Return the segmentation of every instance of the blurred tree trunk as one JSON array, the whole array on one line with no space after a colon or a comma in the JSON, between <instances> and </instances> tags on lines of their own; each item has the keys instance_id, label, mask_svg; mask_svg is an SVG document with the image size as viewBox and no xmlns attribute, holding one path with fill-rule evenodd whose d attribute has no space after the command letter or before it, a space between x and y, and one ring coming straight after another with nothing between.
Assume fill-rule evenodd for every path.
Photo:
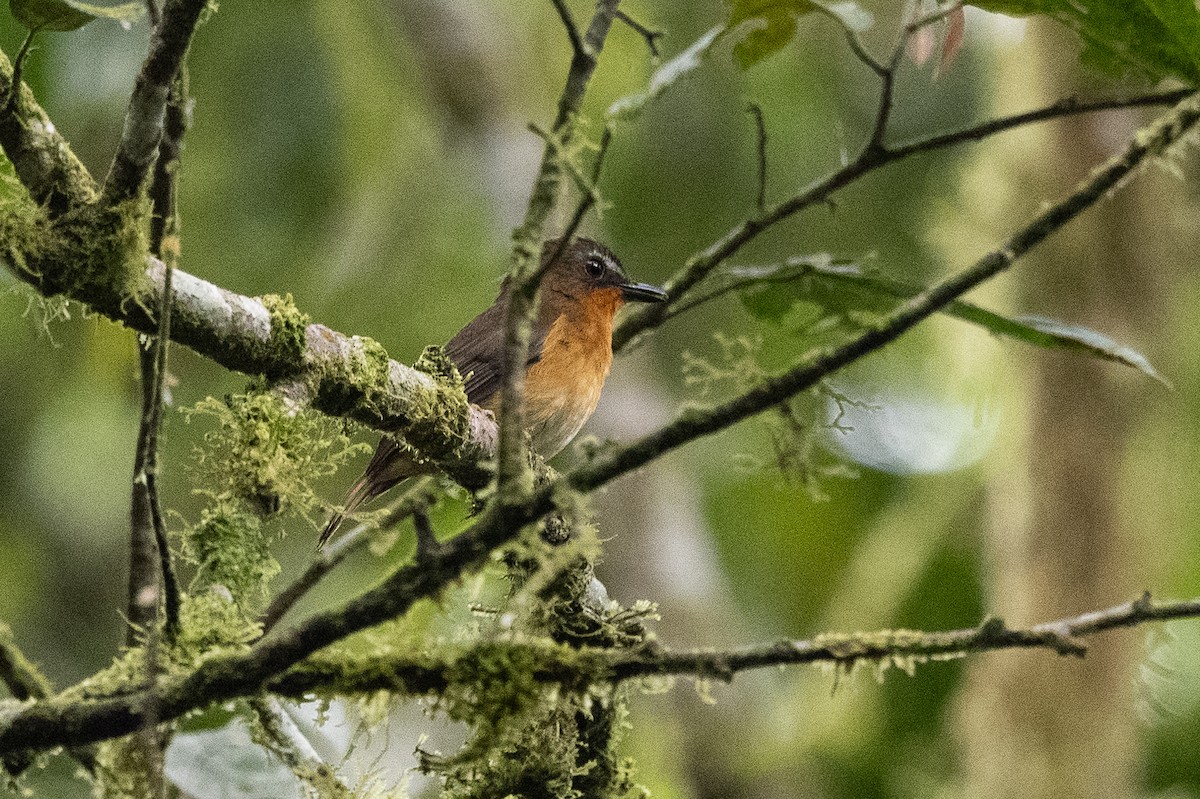
<instances>
[{"instance_id":1,"label":"blurred tree trunk","mask_svg":"<svg viewBox=\"0 0 1200 799\"><path fill-rule=\"evenodd\" d=\"M1095 359L1024 351L1020 353L1026 426L1010 458L996 457L987 547L994 562L987 606L1014 625L1023 625L1124 602L1142 589L1143 568L1125 507L1132 487L1123 481L1123 464L1143 396L1155 387ZM1098 638L1086 659L1057 658L1049 653L1014 653L972 660L959 708L967 795L993 797L1133 797L1139 768L1134 707L1134 677L1142 633L1130 631ZM1146 273L1137 237L1158 223L1147 200L1152 192L1144 175L1065 229L1019 269L1018 308L1081 323L1139 347L1151 345L1165 276ZM1011 183L1032 183L1032 197L1058 197L1110 153L1137 123L1134 115L1110 114L1076 118L1043 127L986 156L1004 159ZM1072 94L1092 94L1077 79L1077 51L1064 30L1030 25L1027 59L1005 58L995 79L1000 95L1024 109ZM1030 213L1026 192L1014 191L1022 206L992 209L997 225L1006 229ZM1003 87L1027 87L1027 94L1004 92Z\"/></svg>"}]
</instances>

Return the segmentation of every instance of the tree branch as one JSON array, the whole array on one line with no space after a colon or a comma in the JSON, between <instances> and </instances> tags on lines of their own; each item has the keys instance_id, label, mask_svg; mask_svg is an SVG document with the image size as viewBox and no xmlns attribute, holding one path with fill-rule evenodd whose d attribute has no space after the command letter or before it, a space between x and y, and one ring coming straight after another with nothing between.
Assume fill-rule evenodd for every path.
<instances>
[{"instance_id":1,"label":"tree branch","mask_svg":"<svg viewBox=\"0 0 1200 799\"><path fill-rule=\"evenodd\" d=\"M997 248L966 269L934 285L902 304L879 322L843 344L809 354L792 369L719 406L708 410L688 409L673 422L635 442L602 455L565 475L572 487L588 491L641 466L684 443L720 430L773 406L813 386L833 372L892 341L924 319L988 279L1009 268L1022 255L1084 211L1129 176L1147 156L1159 154L1193 128L1200 117L1200 92L1184 99L1175 109L1136 133L1121 154L1109 160L1063 200L1046 208Z\"/></svg>"},{"instance_id":2,"label":"tree branch","mask_svg":"<svg viewBox=\"0 0 1200 799\"><path fill-rule=\"evenodd\" d=\"M579 691L595 681L621 681L651 676L682 675L727 680L744 670L808 663L833 663L847 668L861 662L898 663L948 659L986 651L1044 648L1062 655L1081 656L1087 651L1084 639L1103 632L1150 623L1200 616L1200 598L1175 601L1155 601L1148 594L1133 602L1019 629L1008 628L1000 619L990 618L977 627L941 632L889 630L872 633L827 634L811 639L756 644L728 650L672 650L649 646L637 650L587 647L575 650L548 645L512 644L513 648L532 648L538 665L530 676L537 681ZM188 679L157 688L165 720L221 700L256 694L262 689L300 699L334 684L343 693L385 690L412 695L442 692L450 685L456 662L406 656L381 662L377 657L349 664L341 654L334 660L316 658L278 670L258 683L251 681L235 685L224 679L213 679L216 673L227 675L237 658L224 658L218 670L207 663ZM0 734L0 753L114 738L133 730L145 692L82 704L50 698L15 714ZM460 657L473 656L469 648Z\"/></svg>"},{"instance_id":3,"label":"tree branch","mask_svg":"<svg viewBox=\"0 0 1200 799\"><path fill-rule=\"evenodd\" d=\"M338 776L334 768L323 760L283 706L276 697L259 697L251 700L249 704L256 715L271 752L278 756L297 778L307 785L311 791L304 794L327 799L353 799L360 794L350 789Z\"/></svg>"},{"instance_id":4,"label":"tree branch","mask_svg":"<svg viewBox=\"0 0 1200 799\"><path fill-rule=\"evenodd\" d=\"M1048 649L1062 656L1083 657L1089 649L1084 639L1105 632L1145 624L1200 616L1200 598L1175 601L1153 601L1148 593L1136 601L1016 630L993 616L977 627L946 631L887 630L867 633L828 633L806 640L790 640L753 644L726 650L700 649L674 650L651 646L638 649L623 649L587 647L567 653L545 646L514 644L513 648L533 648L539 665L532 676L537 681L573 689L603 680L615 682L654 676L687 676L728 681L741 671L798 664L831 663L847 669L861 663L900 664L946 660L989 651L1020 649ZM450 684L452 663L435 663L404 657L383 663L367 661L348 668L344 661L327 665L318 659L305 662L269 683L270 691L299 699L335 681L343 693L368 693L381 690L397 690L415 695L443 692ZM459 657L472 657L470 648Z\"/></svg>"},{"instance_id":5,"label":"tree branch","mask_svg":"<svg viewBox=\"0 0 1200 799\"><path fill-rule=\"evenodd\" d=\"M434 504L436 497L432 492L430 479L424 478L403 494L378 524L362 523L317 552L304 573L275 597L263 615L262 620L263 636L269 633L294 605L350 554L361 549L371 541L373 533L389 529L401 523L418 511Z\"/></svg>"},{"instance_id":6,"label":"tree branch","mask_svg":"<svg viewBox=\"0 0 1200 799\"><path fill-rule=\"evenodd\" d=\"M162 136L171 87L179 73L201 13L207 4L206 0L169 0L164 5L159 22L152 31L149 52L138 76L130 100L120 141L102 191L102 200L109 205L115 205L138 194L145 183L155 159Z\"/></svg>"},{"instance_id":7,"label":"tree branch","mask_svg":"<svg viewBox=\"0 0 1200 799\"><path fill-rule=\"evenodd\" d=\"M616 13L616 18L634 31L644 39L653 59L659 59L660 53L656 41L664 35L663 31L650 29L633 18L624 12L618 9Z\"/></svg>"},{"instance_id":8,"label":"tree branch","mask_svg":"<svg viewBox=\"0 0 1200 799\"><path fill-rule=\"evenodd\" d=\"M866 148L851 162L811 183L797 194L740 223L707 248L694 256L663 285L671 299L666 303L640 306L630 310L614 331L613 341L614 351L624 349L642 333L659 325L672 315L672 307L682 300L686 292L765 230L801 211L827 200L834 193L875 170L912 156L968 142L973 142L1032 123L1081 114L1114 109L1176 104L1196 91L1191 88L1122 98L1082 101L1077 98L1066 98L1044 108L991 120L948 133L932 136L891 147Z\"/></svg>"},{"instance_id":9,"label":"tree branch","mask_svg":"<svg viewBox=\"0 0 1200 799\"><path fill-rule=\"evenodd\" d=\"M497 488L501 503L519 503L526 499L532 486L525 451L526 431L524 405L525 374L533 319L537 309L539 288L544 269L540 258L545 224L558 202L563 174L563 149L570 139L574 117L579 109L616 13L619 0L598 0L595 12L581 41L565 7L557 3L572 40L574 53L560 98L550 138L544 146L542 158L523 222L514 235L513 262L509 272L512 283L504 323L503 379L499 390L501 414L497 452Z\"/></svg>"},{"instance_id":10,"label":"tree branch","mask_svg":"<svg viewBox=\"0 0 1200 799\"><path fill-rule=\"evenodd\" d=\"M24 654L17 645L12 630L6 623L0 622L0 679L16 699L23 701L31 699L44 699L53 694L52 684Z\"/></svg>"},{"instance_id":11,"label":"tree branch","mask_svg":"<svg viewBox=\"0 0 1200 799\"><path fill-rule=\"evenodd\" d=\"M16 102L0 112L0 147L13 165L17 175L37 205L46 207L52 216L59 216L70 208L90 204L96 200L98 193L96 183L35 99L29 87L23 83L14 88L13 67L6 54L0 51L0 97L8 97L14 90Z\"/></svg>"}]
</instances>

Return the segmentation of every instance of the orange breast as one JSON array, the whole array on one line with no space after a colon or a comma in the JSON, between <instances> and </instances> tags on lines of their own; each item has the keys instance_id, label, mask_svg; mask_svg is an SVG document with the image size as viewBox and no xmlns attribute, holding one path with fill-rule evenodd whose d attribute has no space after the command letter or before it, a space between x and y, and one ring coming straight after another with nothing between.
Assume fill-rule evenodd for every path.
<instances>
[{"instance_id":1,"label":"orange breast","mask_svg":"<svg viewBox=\"0 0 1200 799\"><path fill-rule=\"evenodd\" d=\"M595 290L554 321L544 342L540 360L528 370L526 384L526 417L534 449L546 458L552 457L571 441L595 409L612 362L612 319L623 302L619 289Z\"/></svg>"}]
</instances>

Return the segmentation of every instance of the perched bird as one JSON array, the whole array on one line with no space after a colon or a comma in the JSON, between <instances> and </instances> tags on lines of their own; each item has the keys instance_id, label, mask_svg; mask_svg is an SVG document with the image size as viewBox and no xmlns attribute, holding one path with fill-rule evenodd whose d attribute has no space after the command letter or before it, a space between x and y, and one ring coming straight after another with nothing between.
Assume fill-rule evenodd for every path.
<instances>
[{"instance_id":1,"label":"perched bird","mask_svg":"<svg viewBox=\"0 0 1200 799\"><path fill-rule=\"evenodd\" d=\"M593 413L611 365L613 317L626 301L661 302L667 299L666 291L651 285L629 282L617 257L605 246L586 238L576 238L543 276L539 309L531 333L525 385L526 424L534 451L549 459L567 445ZM497 413L502 382L504 326L511 290L510 280L506 278L494 303L452 338L444 350L464 379L468 401ZM408 477L429 473L432 468L417 463L392 437L384 436L362 476L352 485L341 510L333 515L323 531L318 546L323 546L347 515ZM541 255L543 264L557 252L560 239L546 242Z\"/></svg>"}]
</instances>

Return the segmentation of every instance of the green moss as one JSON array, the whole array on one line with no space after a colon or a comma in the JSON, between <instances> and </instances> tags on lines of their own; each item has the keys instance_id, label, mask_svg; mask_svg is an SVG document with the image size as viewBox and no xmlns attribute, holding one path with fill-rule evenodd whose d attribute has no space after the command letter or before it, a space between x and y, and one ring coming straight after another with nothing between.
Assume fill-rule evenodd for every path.
<instances>
[{"instance_id":1,"label":"green moss","mask_svg":"<svg viewBox=\"0 0 1200 799\"><path fill-rule=\"evenodd\" d=\"M241 611L228 592L214 587L194 594L186 594L182 597L180 631L173 642L161 641L156 664L156 673L161 681L184 677L206 660L224 655L244 652L261 634L260 625ZM144 685L146 678L146 652L144 647L125 648L108 666L62 692L58 698L65 700L92 700L126 694Z\"/></svg>"},{"instance_id":2,"label":"green moss","mask_svg":"<svg viewBox=\"0 0 1200 799\"><path fill-rule=\"evenodd\" d=\"M258 298L270 314L271 330L269 344L271 351L276 357L297 365L302 364L307 345L307 328L311 321L310 317L298 310L290 293L285 295L268 294Z\"/></svg>"},{"instance_id":3,"label":"green moss","mask_svg":"<svg viewBox=\"0 0 1200 799\"><path fill-rule=\"evenodd\" d=\"M348 412L357 405L364 404L370 408L381 409L382 398L386 393L389 380L390 359L385 348L372 338L355 336L352 340L355 346L346 358L327 362L324 373L315 377L316 399L323 407L336 414Z\"/></svg>"},{"instance_id":4,"label":"green moss","mask_svg":"<svg viewBox=\"0 0 1200 799\"><path fill-rule=\"evenodd\" d=\"M269 582L280 572L280 566L271 554L268 537L264 532L261 518L232 502L223 502L205 511L199 524L189 530L185 538L186 551L197 567L194 585L200 588L223 585L240 604L253 608L268 596Z\"/></svg>"},{"instance_id":5,"label":"green moss","mask_svg":"<svg viewBox=\"0 0 1200 799\"><path fill-rule=\"evenodd\" d=\"M52 227L46 209L33 202L20 184L10 175L0 173L0 256L10 270L26 279L40 277L39 262L53 246L53 236Z\"/></svg>"},{"instance_id":6,"label":"green moss","mask_svg":"<svg viewBox=\"0 0 1200 799\"><path fill-rule=\"evenodd\" d=\"M55 226L55 249L46 253L48 262L58 266L52 273L47 267L40 270L44 292L48 294L63 294L86 301L95 296L117 296L139 302L151 286L145 274L149 249L149 229L150 207L146 198L134 198L111 207L87 206L72 210L59 219Z\"/></svg>"},{"instance_id":7,"label":"green moss","mask_svg":"<svg viewBox=\"0 0 1200 799\"><path fill-rule=\"evenodd\" d=\"M157 760L157 755L152 755L141 736L127 736L122 738L103 742L97 747L93 788L93 796L97 799L143 799L156 795L157 791L149 778L152 769L156 771L161 768L161 764L150 761L151 756Z\"/></svg>"},{"instance_id":8,"label":"green moss","mask_svg":"<svg viewBox=\"0 0 1200 799\"><path fill-rule=\"evenodd\" d=\"M90 204L74 208L53 221L46 209L36 204L10 174L0 173L0 258L18 276L36 285L45 296L63 295L85 301L115 297L140 302L150 285L145 275L149 245L148 240L149 204L144 198L132 199L109 208Z\"/></svg>"},{"instance_id":9,"label":"green moss","mask_svg":"<svg viewBox=\"0 0 1200 799\"><path fill-rule=\"evenodd\" d=\"M187 412L189 421L198 418L213 420L215 427L204 435L204 447L196 451L195 474L201 491L219 502L232 499L244 502L259 515L268 516L283 510L303 515L315 509L319 503L310 481L330 474L366 446L352 444L343 426L307 409L296 410L278 396L267 392L227 396L223 401L208 397Z\"/></svg>"}]
</instances>

